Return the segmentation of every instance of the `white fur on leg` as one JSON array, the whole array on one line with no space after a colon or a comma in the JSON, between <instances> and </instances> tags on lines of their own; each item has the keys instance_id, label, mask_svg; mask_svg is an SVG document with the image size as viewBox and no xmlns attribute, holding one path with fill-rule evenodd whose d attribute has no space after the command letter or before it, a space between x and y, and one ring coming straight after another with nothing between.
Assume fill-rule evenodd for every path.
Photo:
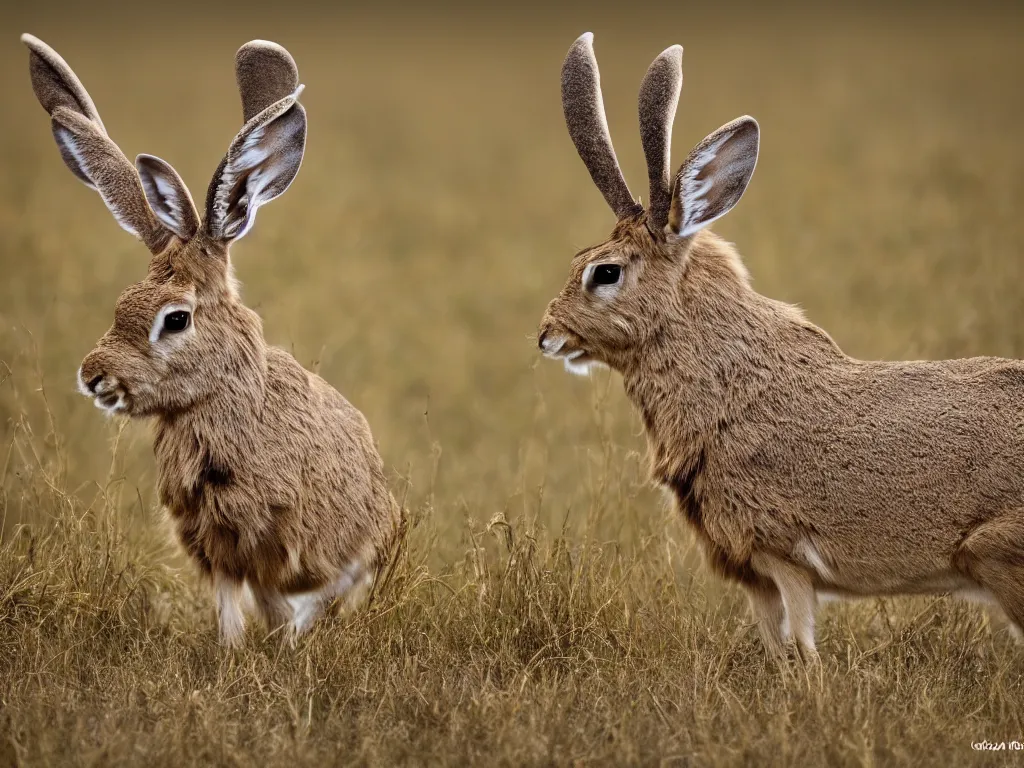
<instances>
[{"instance_id":1,"label":"white fur on leg","mask_svg":"<svg viewBox=\"0 0 1024 768\"><path fill-rule=\"evenodd\" d=\"M779 585L783 603L786 611L786 620L789 624L798 649L805 661L814 661L818 657L815 640L815 610L816 602L814 590L808 585L798 585L787 582L785 586Z\"/></svg>"},{"instance_id":2,"label":"white fur on leg","mask_svg":"<svg viewBox=\"0 0 1024 768\"><path fill-rule=\"evenodd\" d=\"M817 600L816 595L810 575L806 569L783 559L763 553L755 553L752 561L757 571L774 582L780 594L785 612L782 631L786 635L787 624L805 661L814 661L818 658L815 643L815 615Z\"/></svg>"},{"instance_id":3,"label":"white fur on leg","mask_svg":"<svg viewBox=\"0 0 1024 768\"><path fill-rule=\"evenodd\" d=\"M303 634L315 621L323 611L326 606L326 602L323 597L321 590L288 597L287 599L293 610L293 614L290 626L292 633L296 636Z\"/></svg>"},{"instance_id":4,"label":"white fur on leg","mask_svg":"<svg viewBox=\"0 0 1024 768\"><path fill-rule=\"evenodd\" d=\"M355 587L372 581L372 577L366 573L361 563L356 562L348 566L342 574L332 583L316 591L290 596L287 599L293 610L293 615L290 627L293 637L297 637L307 631L323 613L333 600L348 595Z\"/></svg>"},{"instance_id":5,"label":"white fur on leg","mask_svg":"<svg viewBox=\"0 0 1024 768\"><path fill-rule=\"evenodd\" d=\"M214 585L217 609L218 614L220 639L222 643L230 647L235 647L240 643L245 629L245 622L242 604L244 596L241 582L235 581L215 573L214 580Z\"/></svg>"}]
</instances>

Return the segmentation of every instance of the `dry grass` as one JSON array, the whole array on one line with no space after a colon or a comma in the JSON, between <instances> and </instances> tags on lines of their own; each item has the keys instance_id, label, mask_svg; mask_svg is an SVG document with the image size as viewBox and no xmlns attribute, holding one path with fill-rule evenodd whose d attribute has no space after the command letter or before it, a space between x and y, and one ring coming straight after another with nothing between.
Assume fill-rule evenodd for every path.
<instances>
[{"instance_id":1,"label":"dry grass","mask_svg":"<svg viewBox=\"0 0 1024 768\"><path fill-rule=\"evenodd\" d=\"M649 59L673 41L686 44L686 83L675 140L676 158L718 124L747 111L763 124L763 155L750 193L718 229L739 244L759 290L802 305L854 355L885 358L999 354L1024 358L1024 160L1019 141L1024 85L1022 14L972 7L901 13L882 7L859 15L667 11L656 25L601 7L558 14L522 9L492 20L465 8L370 17L262 9L213 19L111 9L3 13L0 93L6 106L0 157L0 765L369 764L938 764L1009 759L1009 753L973 753L972 741L1024 740L1024 660L999 623L976 608L944 599L880 601L825 607L819 629L822 681L767 666L738 591L706 577L684 526L646 485L643 438L614 376L581 382L537 360L531 335L574 250L607 233L612 221L565 137L557 96L557 69L569 41L587 27L596 31L613 134L635 192L644 178L634 117L636 88ZM147 427L107 423L72 390L73 371L108 323L116 294L144 272L144 253L64 169L28 85L21 30L30 30L55 45L84 77L112 134L130 156L146 150L169 159L199 195L239 122L230 66L232 50L252 36L279 39L300 61L311 124L308 161L288 195L267 208L234 256L248 299L264 316L267 335L337 385L369 418L411 522L402 556L368 608L325 622L294 651L253 633L239 653L219 649L206 589L169 541L156 506Z\"/></svg>"}]
</instances>

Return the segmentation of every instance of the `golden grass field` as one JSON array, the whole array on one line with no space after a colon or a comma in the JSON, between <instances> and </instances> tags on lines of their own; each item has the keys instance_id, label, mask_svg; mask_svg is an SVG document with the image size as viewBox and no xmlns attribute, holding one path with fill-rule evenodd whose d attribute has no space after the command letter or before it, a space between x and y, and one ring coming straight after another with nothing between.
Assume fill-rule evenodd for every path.
<instances>
[{"instance_id":1,"label":"golden grass field","mask_svg":"<svg viewBox=\"0 0 1024 768\"><path fill-rule=\"evenodd\" d=\"M1024 103L1024 11L974 5L899 10L884 4L842 14L803 10L595 7L560 10L387 7L374 16L294 5L211 12L85 4L2 12L0 154L0 766L463 764L492 765L861 765L1007 763L1013 753L973 751L973 742L1024 741L1024 653L982 608L939 597L829 604L819 616L822 680L766 662L740 592L706 574L686 526L647 484L644 438L615 375L578 380L536 354L535 328L576 250L606 237L614 221L569 142L559 103L558 71L574 37L594 30L613 138L634 193L647 195L636 121L636 90L650 59L673 42L685 45L685 82L674 139L676 164L702 136L738 114L754 114L762 126L762 157L746 198L716 229L739 245L759 291L800 305L852 355L890 359L998 355L1024 358ZM266 337L320 372L366 414L411 525L401 556L369 607L323 622L293 650L253 629L240 652L219 648L208 590L174 546L158 508L147 425L108 421L74 390L74 370L110 322L117 294L145 273L147 252L63 166L29 84L22 31L31 31L59 49L88 86L112 136L130 157L145 151L172 161L198 198L241 121L231 64L236 47L255 36L279 40L298 60L310 123L306 162L290 192L262 210L254 231L232 251L246 300L263 315Z\"/></svg>"}]
</instances>

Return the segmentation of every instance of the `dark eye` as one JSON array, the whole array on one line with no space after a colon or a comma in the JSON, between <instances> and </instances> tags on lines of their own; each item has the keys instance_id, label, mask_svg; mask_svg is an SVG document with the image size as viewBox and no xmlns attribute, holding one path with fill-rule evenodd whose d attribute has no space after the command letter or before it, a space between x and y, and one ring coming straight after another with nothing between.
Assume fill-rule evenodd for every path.
<instances>
[{"instance_id":1,"label":"dark eye","mask_svg":"<svg viewBox=\"0 0 1024 768\"><path fill-rule=\"evenodd\" d=\"M621 266L613 264L602 264L595 267L592 274L592 283L595 285L611 285L615 284L619 281L621 270Z\"/></svg>"},{"instance_id":2,"label":"dark eye","mask_svg":"<svg viewBox=\"0 0 1024 768\"><path fill-rule=\"evenodd\" d=\"M190 322L190 313L186 311L175 311L167 314L164 319L163 329L168 332L177 333L185 330L188 326Z\"/></svg>"}]
</instances>

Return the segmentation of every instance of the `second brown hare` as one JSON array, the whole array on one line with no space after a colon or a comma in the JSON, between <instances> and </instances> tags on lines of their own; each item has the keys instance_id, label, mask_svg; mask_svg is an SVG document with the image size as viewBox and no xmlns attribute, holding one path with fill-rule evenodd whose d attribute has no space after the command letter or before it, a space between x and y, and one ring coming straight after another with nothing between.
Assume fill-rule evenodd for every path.
<instances>
[{"instance_id":1,"label":"second brown hare","mask_svg":"<svg viewBox=\"0 0 1024 768\"><path fill-rule=\"evenodd\" d=\"M619 168L607 128L591 34L573 43L562 69L562 98L569 132L590 174L618 219L609 239L574 256L566 285L548 306L539 330L540 349L576 373L601 364L622 373L625 391L641 416L648 442L653 479L670 491L698 537L711 569L743 586L769 653L782 656L793 639L804 658L816 658L814 622L818 598L950 593L998 603L1018 630L1024 627L1024 362L990 357L939 361L884 362L853 359L796 308L757 294L735 249L706 228L737 204L753 173L759 150L759 125L749 116L728 123L701 141L673 174L669 162L671 128L682 84L682 48L673 46L656 58L640 86L639 118L651 189L647 209L634 200Z\"/></svg>"}]
</instances>

